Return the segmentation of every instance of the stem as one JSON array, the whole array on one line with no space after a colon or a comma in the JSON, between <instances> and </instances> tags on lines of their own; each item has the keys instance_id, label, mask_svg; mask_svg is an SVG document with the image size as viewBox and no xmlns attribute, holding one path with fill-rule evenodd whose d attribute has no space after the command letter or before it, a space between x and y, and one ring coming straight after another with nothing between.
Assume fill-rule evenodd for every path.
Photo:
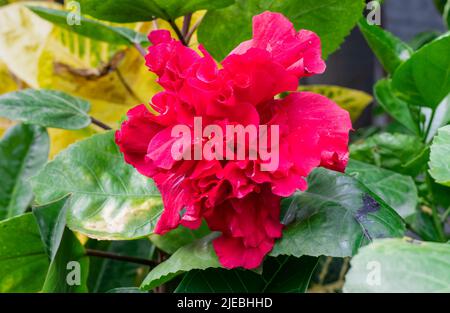
<instances>
[{"instance_id":1,"label":"stem","mask_svg":"<svg viewBox=\"0 0 450 313\"><path fill-rule=\"evenodd\" d=\"M439 238L441 242L445 242L446 238L442 223L441 222L438 211L435 204L434 198L432 192L431 178L429 174L427 173L425 178L427 183L430 197L430 199L432 202L431 208L432 210L432 218L434 225L435 228L439 236Z\"/></svg>"},{"instance_id":2,"label":"stem","mask_svg":"<svg viewBox=\"0 0 450 313\"><path fill-rule=\"evenodd\" d=\"M183 22L183 26L181 31L184 38L186 38L186 36L189 30L189 28L191 21L192 17L192 13L188 13L190 14L185 15Z\"/></svg>"},{"instance_id":3,"label":"stem","mask_svg":"<svg viewBox=\"0 0 450 313\"><path fill-rule=\"evenodd\" d=\"M426 142L434 119L436 110L433 110L431 115L430 118L429 122L427 126L427 128L425 133L424 142Z\"/></svg>"},{"instance_id":4,"label":"stem","mask_svg":"<svg viewBox=\"0 0 450 313\"><path fill-rule=\"evenodd\" d=\"M186 36L185 39L187 43L188 45L194 33L197 29L201 23L203 18L202 16L201 19L200 17L189 31Z\"/></svg>"},{"instance_id":5,"label":"stem","mask_svg":"<svg viewBox=\"0 0 450 313\"><path fill-rule=\"evenodd\" d=\"M445 223L447 219L448 215L449 217L450 211L450 206L444 213L441 218L442 223Z\"/></svg>"},{"instance_id":6,"label":"stem","mask_svg":"<svg viewBox=\"0 0 450 313\"><path fill-rule=\"evenodd\" d=\"M158 262L152 260L135 257L121 255L113 253L102 251L91 249L86 249L86 255L95 257L111 259L115 260L122 261L139 264L150 266L154 266L158 265Z\"/></svg>"},{"instance_id":7,"label":"stem","mask_svg":"<svg viewBox=\"0 0 450 313\"><path fill-rule=\"evenodd\" d=\"M91 117L91 122L96 125L100 127L105 130L111 130L112 128L106 124L98 120L91 116L90 119Z\"/></svg>"},{"instance_id":8,"label":"stem","mask_svg":"<svg viewBox=\"0 0 450 313\"><path fill-rule=\"evenodd\" d=\"M182 44L186 46L187 46L186 40L185 39L182 33L176 24L173 20L168 20L169 23L174 30Z\"/></svg>"},{"instance_id":9,"label":"stem","mask_svg":"<svg viewBox=\"0 0 450 313\"><path fill-rule=\"evenodd\" d=\"M138 43L134 43L134 47L138 50L141 55L145 57L147 53L145 49Z\"/></svg>"},{"instance_id":10,"label":"stem","mask_svg":"<svg viewBox=\"0 0 450 313\"><path fill-rule=\"evenodd\" d=\"M158 249L157 252L157 262L160 263L164 262L164 261L167 257L165 253L162 251ZM154 289L154 292L157 293L164 293L168 290L167 289L165 285L166 284L162 284Z\"/></svg>"}]
</instances>

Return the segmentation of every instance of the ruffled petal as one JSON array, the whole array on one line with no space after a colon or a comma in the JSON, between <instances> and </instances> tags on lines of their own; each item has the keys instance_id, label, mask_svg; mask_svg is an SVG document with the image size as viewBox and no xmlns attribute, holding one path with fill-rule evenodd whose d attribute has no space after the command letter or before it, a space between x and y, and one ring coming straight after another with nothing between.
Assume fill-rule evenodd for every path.
<instances>
[{"instance_id":1,"label":"ruffled petal","mask_svg":"<svg viewBox=\"0 0 450 313\"><path fill-rule=\"evenodd\" d=\"M155 116L149 112L145 105L141 104L129 110L127 114L128 120L122 123L121 129L115 132L115 142L119 147L124 156L125 161L133 166L142 174L149 177L153 175L155 170L152 164L147 162L146 157L148 146L153 137L162 129L162 126L156 123Z\"/></svg>"},{"instance_id":2,"label":"ruffled petal","mask_svg":"<svg viewBox=\"0 0 450 313\"><path fill-rule=\"evenodd\" d=\"M299 78L323 73L326 67L324 62L321 57L321 44L320 39L314 32L303 30L297 33L291 22L286 17L279 13L265 12L253 18L253 39L242 43L229 54L243 54L251 48L257 48L266 50L270 53L274 61L279 63L284 66L287 70L294 74Z\"/></svg>"},{"instance_id":3,"label":"ruffled petal","mask_svg":"<svg viewBox=\"0 0 450 313\"><path fill-rule=\"evenodd\" d=\"M344 170L348 159L348 149L349 133L352 128L351 120L348 112L341 108L335 103L324 96L308 92L302 92L300 93L293 93L279 101L280 107L287 118L286 123L289 129L289 133L284 140L291 147L290 156L294 163L298 173L305 177L310 173L312 169L319 166L323 166L332 169Z\"/></svg>"}]
</instances>

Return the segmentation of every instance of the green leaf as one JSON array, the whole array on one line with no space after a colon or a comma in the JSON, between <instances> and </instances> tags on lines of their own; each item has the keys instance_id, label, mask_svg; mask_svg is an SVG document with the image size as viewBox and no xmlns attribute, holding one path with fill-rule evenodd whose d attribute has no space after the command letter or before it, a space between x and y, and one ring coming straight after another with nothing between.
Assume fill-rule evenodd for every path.
<instances>
[{"instance_id":1,"label":"green leaf","mask_svg":"<svg viewBox=\"0 0 450 313\"><path fill-rule=\"evenodd\" d=\"M350 160L346 169L346 173L353 177L363 184L372 192L382 199L402 217L408 216L414 213L418 202L418 197L416 185L411 177L399 174L395 172L377 167L369 164L354 160Z\"/></svg>"},{"instance_id":2,"label":"green leaf","mask_svg":"<svg viewBox=\"0 0 450 313\"><path fill-rule=\"evenodd\" d=\"M143 291L136 287L123 287L119 288L115 288L107 291L106 293L145 293L147 292Z\"/></svg>"},{"instance_id":3,"label":"green leaf","mask_svg":"<svg viewBox=\"0 0 450 313\"><path fill-rule=\"evenodd\" d=\"M300 86L299 89L301 91L310 91L325 96L330 99L336 103L342 108L349 112L353 122L357 120L367 106L372 102L373 98L368 94L362 91L352 89L339 86L325 85L309 85L305 86Z\"/></svg>"},{"instance_id":4,"label":"green leaf","mask_svg":"<svg viewBox=\"0 0 450 313\"><path fill-rule=\"evenodd\" d=\"M305 0L301 1L295 0L276 1L256 0L236 0L235 4L224 9L208 11L203 20L198 31L199 41L203 43L205 47L217 60L221 60L238 44L252 37L252 17L267 10L284 14L294 25L296 29L307 29L316 32L321 38L323 53L325 58L339 47L361 16L365 1L357 0L324 0L320 1L314 0Z\"/></svg>"},{"instance_id":5,"label":"green leaf","mask_svg":"<svg viewBox=\"0 0 450 313\"><path fill-rule=\"evenodd\" d=\"M62 293L87 292L87 281L89 270L89 259L85 254L85 250L74 234L66 228L63 233L63 235L55 257L51 263L41 292L50 293Z\"/></svg>"},{"instance_id":6,"label":"green leaf","mask_svg":"<svg viewBox=\"0 0 450 313\"><path fill-rule=\"evenodd\" d=\"M376 238L395 237L402 236L405 230L403 222L399 215L375 194L354 178L341 173L319 168L312 172L308 178L308 190L304 192L299 192L288 198L282 204L284 213L282 218L283 224L287 225L283 232L283 237L277 241L270 255L274 256L283 255L291 255L299 257L303 255L318 256L322 255L338 257L353 256L361 246L366 244Z\"/></svg>"},{"instance_id":7,"label":"green leaf","mask_svg":"<svg viewBox=\"0 0 450 313\"><path fill-rule=\"evenodd\" d=\"M29 178L42 168L47 161L49 148L49 139L46 130L38 126L19 124L10 128L0 142L0 176L2 179L2 186L0 189L0 220L8 218L24 213L30 204L33 198L31 186L29 183Z\"/></svg>"},{"instance_id":8,"label":"green leaf","mask_svg":"<svg viewBox=\"0 0 450 313\"><path fill-rule=\"evenodd\" d=\"M162 211L162 201L153 181L140 174L131 166L124 162L123 157L114 141L114 132L109 132L102 134L96 135L74 144L59 154L53 161L49 162L39 174L32 179L33 189L36 195L36 201L40 204L45 204L56 200L68 194L72 195L67 215L67 224L69 228L93 238L108 240L134 239L146 236L152 233L155 225Z\"/></svg>"},{"instance_id":9,"label":"green leaf","mask_svg":"<svg viewBox=\"0 0 450 313\"><path fill-rule=\"evenodd\" d=\"M90 107L89 102L58 91L26 89L28 90L12 92L0 96L0 116L13 120L21 121L46 127L69 129L83 129L91 123L91 119L87 113Z\"/></svg>"},{"instance_id":10,"label":"green leaf","mask_svg":"<svg viewBox=\"0 0 450 313\"><path fill-rule=\"evenodd\" d=\"M202 238L211 232L204 221L199 228L194 230L181 226L168 232L163 235L154 234L150 235L150 239L154 245L165 252L169 254L173 254L180 248L197 240Z\"/></svg>"},{"instance_id":11,"label":"green leaf","mask_svg":"<svg viewBox=\"0 0 450 313\"><path fill-rule=\"evenodd\" d=\"M39 292L44 282L49 264L45 249L41 241L37 224L32 214L28 213L0 222L0 293L15 292Z\"/></svg>"},{"instance_id":12,"label":"green leaf","mask_svg":"<svg viewBox=\"0 0 450 313\"><path fill-rule=\"evenodd\" d=\"M420 106L426 106L435 109L450 92L450 54L448 50L450 46L450 33L446 33L430 43L424 46L412 55L411 58L401 65L396 71L393 76L392 85L396 96L408 103Z\"/></svg>"},{"instance_id":13,"label":"green leaf","mask_svg":"<svg viewBox=\"0 0 450 313\"><path fill-rule=\"evenodd\" d=\"M84 249L74 234L69 230L65 228L66 224L66 214L70 201L70 195L65 196L65 197L43 206L33 208L33 213L38 223L41 237L47 252L50 262L50 266L47 273L42 292L53 293L87 292L87 282L89 263L88 257L86 257Z\"/></svg>"},{"instance_id":14,"label":"green leaf","mask_svg":"<svg viewBox=\"0 0 450 313\"><path fill-rule=\"evenodd\" d=\"M350 147L350 152L351 158L397 172L410 175L415 176L423 169L426 164L426 160L418 156L424 155L425 147L418 137L397 133L379 133L363 140L353 143Z\"/></svg>"},{"instance_id":15,"label":"green leaf","mask_svg":"<svg viewBox=\"0 0 450 313\"><path fill-rule=\"evenodd\" d=\"M251 292L258 293L302 293L307 290L311 276L318 262L317 258L305 256L298 258L290 256L281 256L276 258L271 257L266 260L263 266L263 274L259 275L251 271L246 271L238 269L233 270L217 269L209 269L204 271L198 270L187 273L178 287L175 292L206 292L247 293Z\"/></svg>"},{"instance_id":16,"label":"green leaf","mask_svg":"<svg viewBox=\"0 0 450 313\"><path fill-rule=\"evenodd\" d=\"M94 293L111 292L112 289L119 289L133 287L138 287L141 283L143 279L148 272L148 266L142 265L105 258L91 257L90 260L88 283L89 291ZM146 239L121 241L100 241L89 239L85 246L88 249L93 249L121 255L149 259L154 251L154 247L149 240L145 238Z\"/></svg>"},{"instance_id":17,"label":"green leaf","mask_svg":"<svg viewBox=\"0 0 450 313\"><path fill-rule=\"evenodd\" d=\"M450 29L450 1L447 1L447 2L444 8L443 14L444 24L446 25L447 29Z\"/></svg>"},{"instance_id":18,"label":"green leaf","mask_svg":"<svg viewBox=\"0 0 450 313\"><path fill-rule=\"evenodd\" d=\"M406 293L423 292L427 293L432 292L450 292L450 245L447 243L439 243L423 242L406 239L386 239L377 241L361 250L351 261L351 268L346 277L346 281L344 287L344 292L399 292Z\"/></svg>"},{"instance_id":19,"label":"green leaf","mask_svg":"<svg viewBox=\"0 0 450 313\"><path fill-rule=\"evenodd\" d=\"M394 73L398 66L408 59L414 51L408 45L387 31L376 25L369 25L365 18L361 18L358 25L369 46L377 57L384 68L388 73Z\"/></svg>"},{"instance_id":20,"label":"green leaf","mask_svg":"<svg viewBox=\"0 0 450 313\"><path fill-rule=\"evenodd\" d=\"M431 148L429 167L429 171L430 175L434 178L437 183L447 186L450 186L450 125L438 129L438 135L434 138Z\"/></svg>"},{"instance_id":21,"label":"green leaf","mask_svg":"<svg viewBox=\"0 0 450 313\"><path fill-rule=\"evenodd\" d=\"M61 27L69 30L86 37L97 40L115 44L129 45L129 44L146 42L147 40L146 36L127 28L110 26L82 16L80 18L80 25L69 25L67 17L70 13L70 12L42 7L36 6L28 6L29 9L44 19Z\"/></svg>"},{"instance_id":22,"label":"green leaf","mask_svg":"<svg viewBox=\"0 0 450 313\"><path fill-rule=\"evenodd\" d=\"M144 280L140 288L144 290L150 290L171 280L182 273L197 269L217 268L221 267L211 243L212 240L217 237L218 233L213 233L195 242L180 248L171 256L165 261L161 263L153 269L150 272Z\"/></svg>"},{"instance_id":23,"label":"green leaf","mask_svg":"<svg viewBox=\"0 0 450 313\"><path fill-rule=\"evenodd\" d=\"M148 21L158 18L162 18L166 20L172 20L180 16L200 10L206 10L225 7L232 4L234 0L185 0L181 1L177 0L123 0L119 2L115 0L79 0L83 12L96 18L114 22L123 23L131 22Z\"/></svg>"},{"instance_id":24,"label":"green leaf","mask_svg":"<svg viewBox=\"0 0 450 313\"><path fill-rule=\"evenodd\" d=\"M413 117L410 110L409 105L405 102L396 97L393 93L391 86L391 80L387 79L382 79L377 82L374 87L374 94L378 102L385 111L408 129L412 131L415 135L420 135L420 132L418 124Z\"/></svg>"},{"instance_id":25,"label":"green leaf","mask_svg":"<svg viewBox=\"0 0 450 313\"><path fill-rule=\"evenodd\" d=\"M53 261L59 248L66 224L66 216L68 204L70 200L70 195L67 195L62 198L48 204L41 206L33 207L33 213L39 226L42 241L45 247L50 261Z\"/></svg>"}]
</instances>

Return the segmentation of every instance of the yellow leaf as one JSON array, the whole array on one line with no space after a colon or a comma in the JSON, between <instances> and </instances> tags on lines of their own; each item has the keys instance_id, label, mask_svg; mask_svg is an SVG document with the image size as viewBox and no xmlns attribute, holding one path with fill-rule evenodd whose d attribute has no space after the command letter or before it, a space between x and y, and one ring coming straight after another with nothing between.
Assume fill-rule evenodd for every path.
<instances>
[{"instance_id":1,"label":"yellow leaf","mask_svg":"<svg viewBox=\"0 0 450 313\"><path fill-rule=\"evenodd\" d=\"M55 8L60 8L59 4L46 2L20 2L0 7L0 59L7 64L12 73L33 88L38 88L37 77L37 73L38 59L47 37L53 29L52 24L40 18L25 7L26 4L31 4Z\"/></svg>"},{"instance_id":2,"label":"yellow leaf","mask_svg":"<svg viewBox=\"0 0 450 313\"><path fill-rule=\"evenodd\" d=\"M327 85L308 85L299 87L299 91L308 91L323 95L330 99L336 103L341 107L350 113L350 116L353 122L356 121L363 111L374 99L368 94L364 92L339 86Z\"/></svg>"}]
</instances>

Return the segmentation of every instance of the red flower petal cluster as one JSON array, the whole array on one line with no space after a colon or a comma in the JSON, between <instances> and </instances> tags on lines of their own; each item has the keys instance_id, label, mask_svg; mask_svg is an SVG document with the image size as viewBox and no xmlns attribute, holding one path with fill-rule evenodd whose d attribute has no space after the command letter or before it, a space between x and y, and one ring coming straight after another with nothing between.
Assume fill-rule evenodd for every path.
<instances>
[{"instance_id":1,"label":"red flower petal cluster","mask_svg":"<svg viewBox=\"0 0 450 313\"><path fill-rule=\"evenodd\" d=\"M272 249L275 239L282 236L282 225L279 220L281 198L291 195L296 189L307 189L306 177L315 167L322 166L341 171L345 169L348 157L348 136L351 125L349 114L327 98L308 92L296 92L299 78L324 72L326 66L321 58L320 38L314 33L306 30L296 31L291 23L282 14L266 12L253 18L253 39L242 43L225 58L219 67L210 55L201 47L202 56L172 38L167 30L151 31L149 38L153 45L149 48L146 63L150 70L158 75L158 82L166 90L153 96L151 107L157 114L152 113L142 104L128 111L128 118L116 134L116 141L126 161L144 175L153 178L162 195L165 208L154 232L162 234L180 225L195 229L205 219L210 229L223 233L212 243L222 265L227 268L242 267L250 269L259 266L266 254ZM172 145L179 139L171 136L172 126L182 124L194 128L194 117L202 117L203 125L279 125L279 164L275 170L261 171L262 160L175 160L171 154ZM280 93L293 91L284 98L276 98ZM208 138L193 138L191 145Z\"/></svg>"}]
</instances>

